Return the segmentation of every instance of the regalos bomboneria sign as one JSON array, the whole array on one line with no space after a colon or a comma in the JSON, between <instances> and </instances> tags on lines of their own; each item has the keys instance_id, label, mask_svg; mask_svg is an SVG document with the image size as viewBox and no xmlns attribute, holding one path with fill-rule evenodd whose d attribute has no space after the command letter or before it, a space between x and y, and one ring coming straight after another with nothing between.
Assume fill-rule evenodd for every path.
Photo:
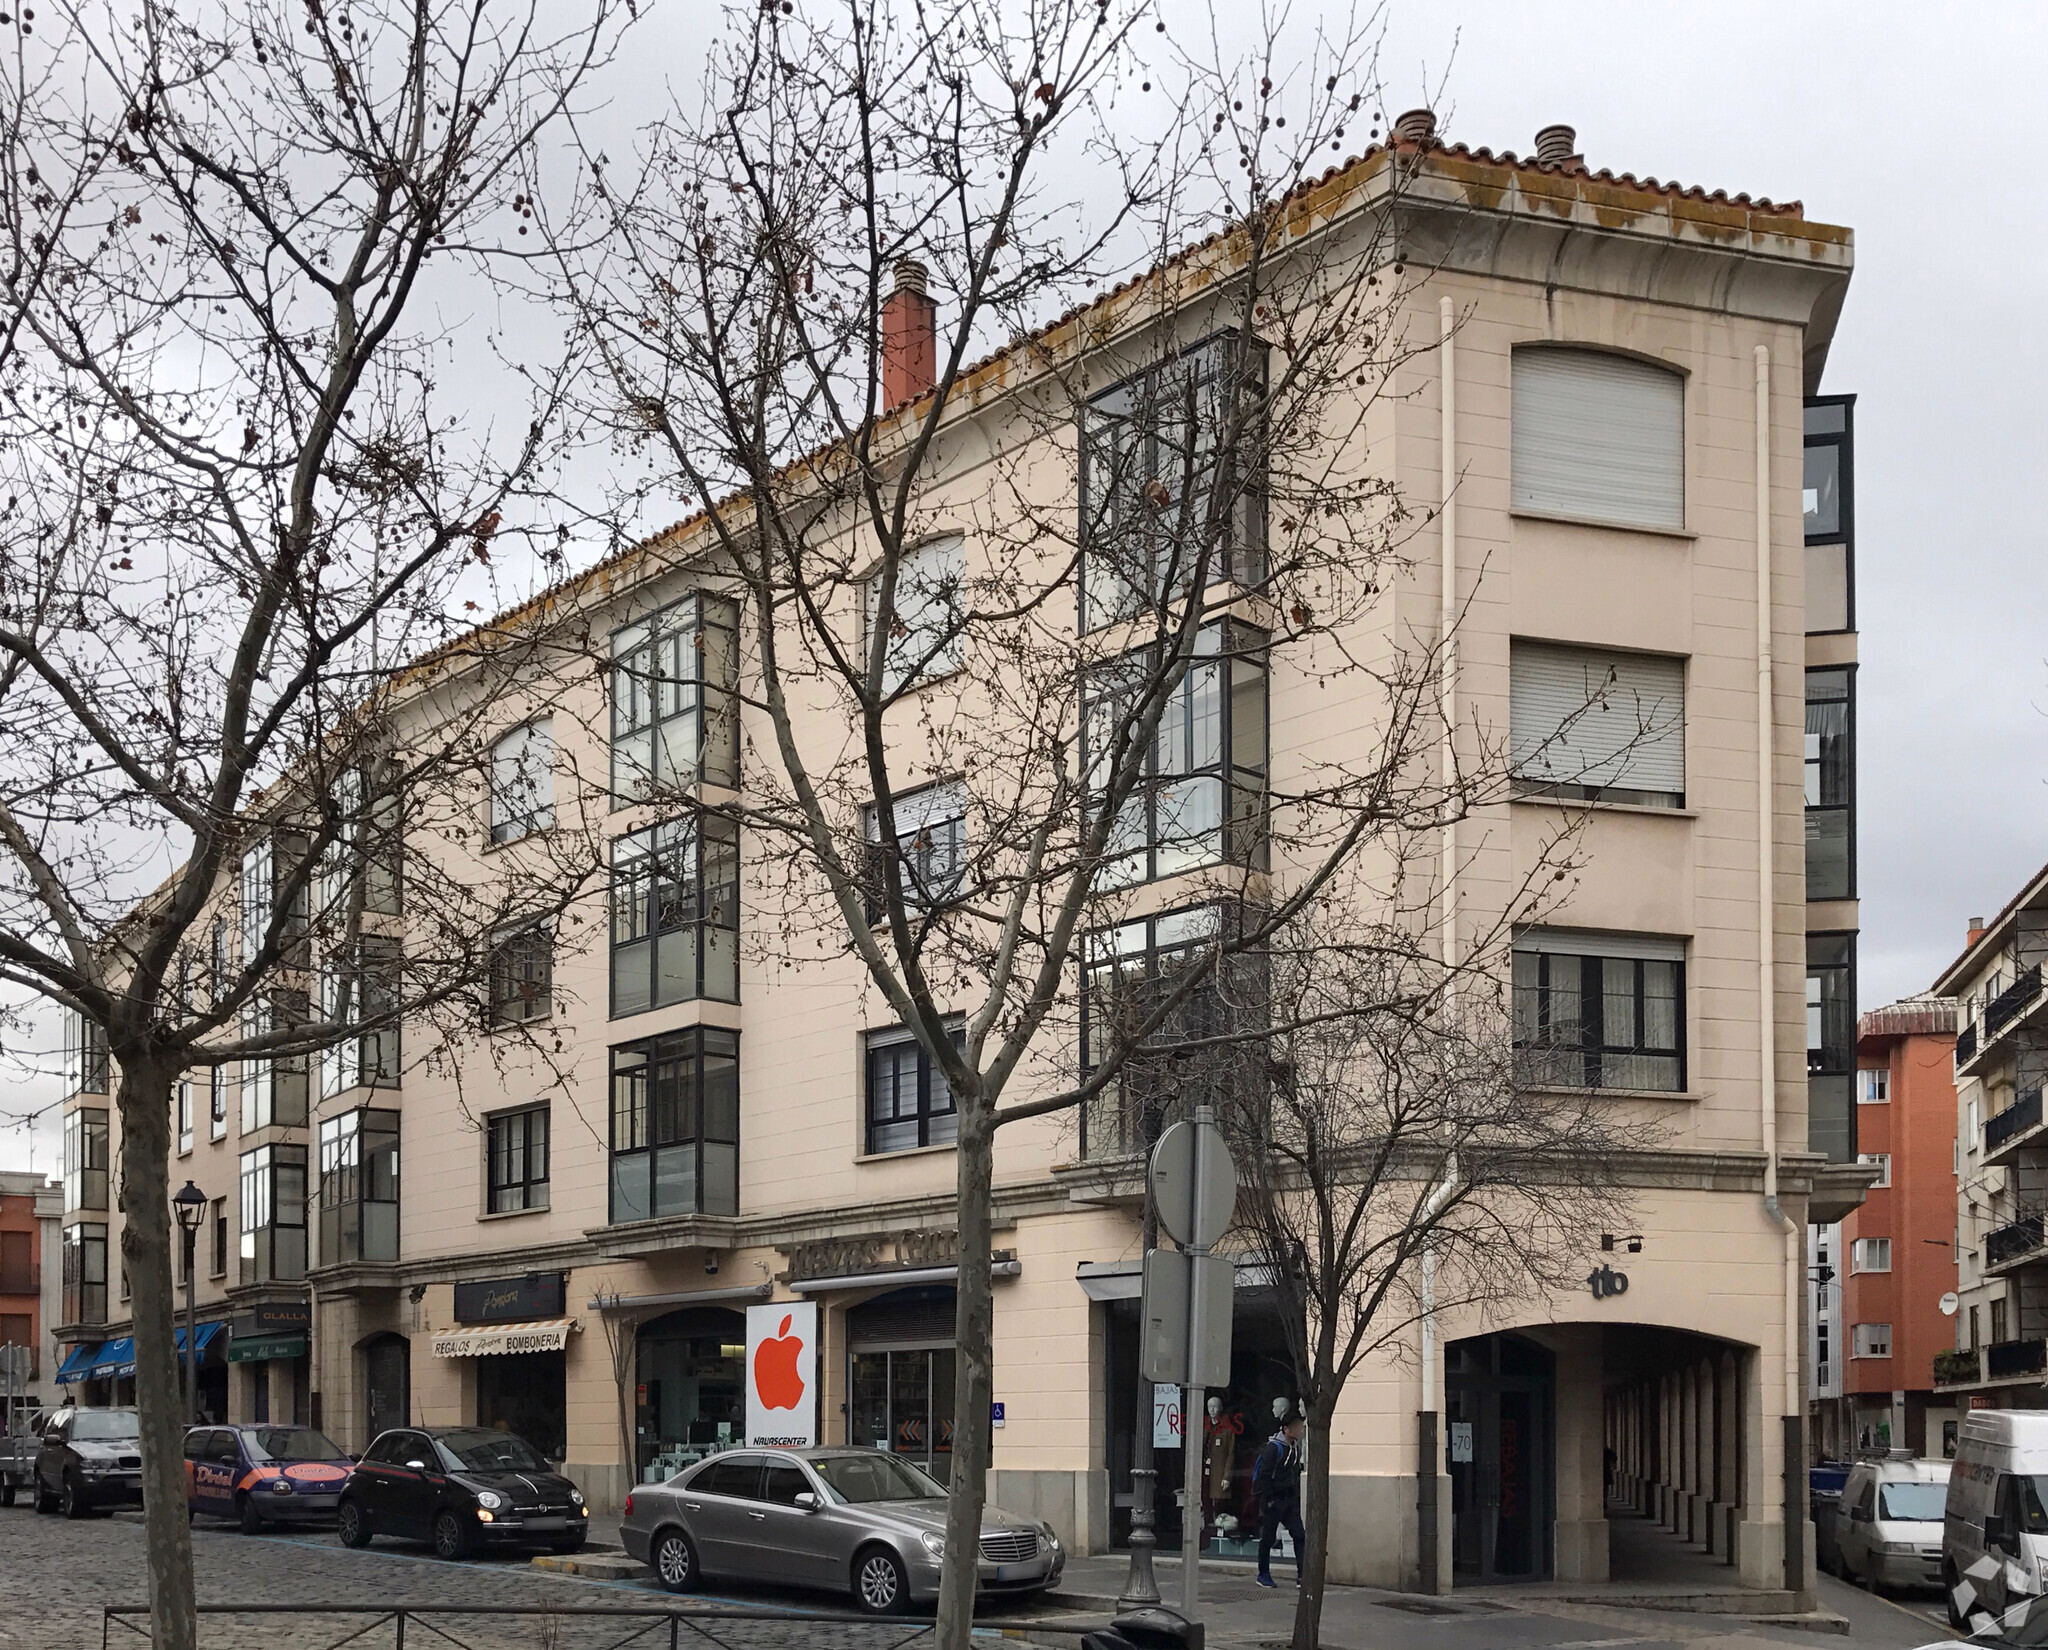
<instances>
[{"instance_id":1,"label":"regalos bomboneria sign","mask_svg":"<svg viewBox=\"0 0 2048 1650\"><path fill-rule=\"evenodd\" d=\"M757 1447L812 1447L817 1443L816 1356L818 1307L813 1302L793 1302L749 1306L747 1312L746 1383L746 1442Z\"/></svg>"}]
</instances>

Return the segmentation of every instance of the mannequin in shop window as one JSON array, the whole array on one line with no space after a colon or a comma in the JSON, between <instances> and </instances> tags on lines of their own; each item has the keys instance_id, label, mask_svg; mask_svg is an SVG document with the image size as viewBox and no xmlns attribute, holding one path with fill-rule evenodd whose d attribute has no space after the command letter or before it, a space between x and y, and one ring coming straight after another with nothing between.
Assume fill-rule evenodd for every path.
<instances>
[{"instance_id":1,"label":"mannequin in shop window","mask_svg":"<svg viewBox=\"0 0 2048 1650\"><path fill-rule=\"evenodd\" d=\"M1204 1432L1205 1457L1203 1490L1205 1520L1221 1540L1234 1532L1236 1520L1231 1508L1233 1472L1240 1418L1225 1415L1222 1398L1213 1394L1207 1399Z\"/></svg>"}]
</instances>

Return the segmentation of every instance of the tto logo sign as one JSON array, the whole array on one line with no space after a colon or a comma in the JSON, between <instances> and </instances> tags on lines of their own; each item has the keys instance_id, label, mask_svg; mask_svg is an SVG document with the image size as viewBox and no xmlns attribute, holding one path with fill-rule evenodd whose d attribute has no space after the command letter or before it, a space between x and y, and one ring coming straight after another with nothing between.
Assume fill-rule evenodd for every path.
<instances>
[{"instance_id":1,"label":"tto logo sign","mask_svg":"<svg viewBox=\"0 0 2048 1650\"><path fill-rule=\"evenodd\" d=\"M815 1383L818 1308L813 1302L754 1305L747 1308L746 1397L746 1436L751 1445L773 1447L811 1447L817 1442Z\"/></svg>"}]
</instances>

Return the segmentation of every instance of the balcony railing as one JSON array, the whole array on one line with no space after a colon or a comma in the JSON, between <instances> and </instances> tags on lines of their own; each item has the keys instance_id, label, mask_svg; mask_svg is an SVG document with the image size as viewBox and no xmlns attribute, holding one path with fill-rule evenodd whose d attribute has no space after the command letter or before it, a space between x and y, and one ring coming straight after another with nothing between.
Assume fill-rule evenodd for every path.
<instances>
[{"instance_id":1,"label":"balcony railing","mask_svg":"<svg viewBox=\"0 0 2048 1650\"><path fill-rule=\"evenodd\" d=\"M1973 1021L1964 1026L1958 1034L1954 1050L1955 1063L1959 1068L1969 1062L1977 1052L1979 1037L1977 1024Z\"/></svg>"},{"instance_id":2,"label":"balcony railing","mask_svg":"<svg viewBox=\"0 0 2048 1650\"><path fill-rule=\"evenodd\" d=\"M1995 1152L2014 1138L2039 1126L2042 1121L2042 1089L2038 1086L2018 1096L2012 1105L1988 1119L1983 1126L1985 1153Z\"/></svg>"},{"instance_id":3,"label":"balcony railing","mask_svg":"<svg viewBox=\"0 0 2048 1650\"><path fill-rule=\"evenodd\" d=\"M1995 1037L2039 997L2042 983L2042 967L2038 962L2018 975L2015 981L1988 1004L1983 1017L1985 1039Z\"/></svg>"},{"instance_id":4,"label":"balcony railing","mask_svg":"<svg viewBox=\"0 0 2048 1650\"><path fill-rule=\"evenodd\" d=\"M1994 1343L1985 1349L1986 1379L1995 1380L2048 1373L2048 1340L2032 1339Z\"/></svg>"},{"instance_id":5,"label":"balcony railing","mask_svg":"<svg viewBox=\"0 0 2048 1650\"><path fill-rule=\"evenodd\" d=\"M1985 1261L1987 1266L1997 1266L2042 1247L2044 1240L2043 1215L2034 1213L1992 1231L1985 1237Z\"/></svg>"},{"instance_id":6,"label":"balcony railing","mask_svg":"<svg viewBox=\"0 0 2048 1650\"><path fill-rule=\"evenodd\" d=\"M1937 1386L1973 1384L1981 1380L1980 1353L1976 1350L1945 1349L1936 1352L1932 1360L1934 1381Z\"/></svg>"}]
</instances>

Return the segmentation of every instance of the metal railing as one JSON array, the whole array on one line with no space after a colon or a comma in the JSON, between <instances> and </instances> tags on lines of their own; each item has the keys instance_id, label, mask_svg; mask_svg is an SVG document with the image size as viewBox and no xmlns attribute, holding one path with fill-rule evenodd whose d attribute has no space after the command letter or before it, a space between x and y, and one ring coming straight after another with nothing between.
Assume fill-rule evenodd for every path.
<instances>
[{"instance_id":1,"label":"metal railing","mask_svg":"<svg viewBox=\"0 0 2048 1650\"><path fill-rule=\"evenodd\" d=\"M936 1625L931 1619L878 1617L808 1610L646 1606L332 1604L328 1605L231 1604L198 1606L201 1647L220 1639L207 1633L209 1619L251 1618L250 1628L229 1631L237 1645L259 1642L268 1650L405 1650L407 1643L460 1650L740 1650L781 1650L789 1641L787 1633L763 1633L763 1627L805 1626L807 1641L821 1650L900 1650L932 1641ZM101 1650L123 1650L152 1636L148 1606L104 1606ZM1101 1628L1103 1621L977 1620L976 1633L1072 1637Z\"/></svg>"},{"instance_id":2,"label":"metal railing","mask_svg":"<svg viewBox=\"0 0 2048 1650\"><path fill-rule=\"evenodd\" d=\"M1984 1241L1986 1266L1996 1266L2041 1248L2044 1241L2043 1216L2035 1212L1989 1232Z\"/></svg>"},{"instance_id":3,"label":"metal railing","mask_svg":"<svg viewBox=\"0 0 2048 1650\"><path fill-rule=\"evenodd\" d=\"M1999 993L1986 1007L1983 1018L1984 1035L1987 1040L1996 1036L2040 996L2042 981L2042 967L2038 962L2019 974L2012 985Z\"/></svg>"},{"instance_id":4,"label":"metal railing","mask_svg":"<svg viewBox=\"0 0 2048 1650\"><path fill-rule=\"evenodd\" d=\"M1964 1025L1958 1034L1954 1049L1955 1064L1959 1067L1969 1062L1976 1054L1979 1041L1978 1025L1973 1021Z\"/></svg>"},{"instance_id":5,"label":"metal railing","mask_svg":"<svg viewBox=\"0 0 2048 1650\"><path fill-rule=\"evenodd\" d=\"M2048 1372L2048 1340L2037 1339L1997 1342L1984 1349L1986 1378L1993 1380Z\"/></svg>"},{"instance_id":6,"label":"metal railing","mask_svg":"<svg viewBox=\"0 0 2048 1650\"><path fill-rule=\"evenodd\" d=\"M1985 1153L1996 1151L2016 1137L2039 1126L2042 1121L2042 1089L2038 1086L2019 1095L2012 1105L1988 1119L1983 1126Z\"/></svg>"}]
</instances>

